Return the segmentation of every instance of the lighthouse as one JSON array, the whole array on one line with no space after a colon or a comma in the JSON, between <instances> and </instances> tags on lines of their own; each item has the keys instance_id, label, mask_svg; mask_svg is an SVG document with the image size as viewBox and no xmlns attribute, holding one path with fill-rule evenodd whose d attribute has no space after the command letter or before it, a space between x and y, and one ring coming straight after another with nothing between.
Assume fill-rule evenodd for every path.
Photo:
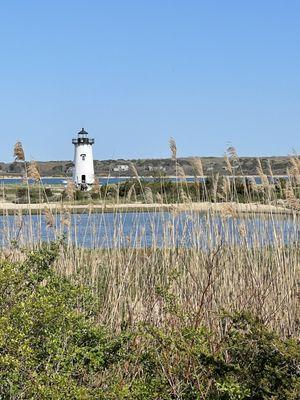
<instances>
[{"instance_id":1,"label":"lighthouse","mask_svg":"<svg viewBox=\"0 0 300 400\"><path fill-rule=\"evenodd\" d=\"M75 185L82 190L90 190L94 182L94 170L93 153L92 146L94 143L94 139L90 139L87 132L82 128L80 132L78 132L77 138L72 140L75 147L74 154L74 164L73 177Z\"/></svg>"}]
</instances>

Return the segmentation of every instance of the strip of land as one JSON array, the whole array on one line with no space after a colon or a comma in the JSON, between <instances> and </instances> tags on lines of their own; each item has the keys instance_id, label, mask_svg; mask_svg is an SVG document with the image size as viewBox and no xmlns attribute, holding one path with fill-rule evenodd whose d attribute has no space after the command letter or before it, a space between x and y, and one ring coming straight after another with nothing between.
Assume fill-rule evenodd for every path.
<instances>
[{"instance_id":1,"label":"strip of land","mask_svg":"<svg viewBox=\"0 0 300 400\"><path fill-rule=\"evenodd\" d=\"M162 158L158 159L140 159L94 160L95 174L100 177L115 175L120 176L126 176L130 175L130 163L134 164L139 175L142 176L169 176L176 175L176 168L174 160L170 158ZM38 164L41 176L48 177L52 176L61 177L72 176L73 162L70 160L62 160L58 161L39 161ZM290 157L286 156L276 156L272 157L260 157L261 165L265 171L270 171L270 166L274 175L286 175L287 170L290 166ZM204 174L210 176L217 173L222 174L226 173L226 163L223 157L201 157ZM0 170L2 176L19 176L23 174L23 164L18 162L6 163L0 162ZM239 157L239 164L244 175L256 175L258 165L256 157ZM186 157L176 159L184 170L186 176L190 175L193 176L195 172L192 163L193 157Z\"/></svg>"},{"instance_id":2,"label":"strip of land","mask_svg":"<svg viewBox=\"0 0 300 400\"><path fill-rule=\"evenodd\" d=\"M27 213L29 212L34 213L40 212L47 208L53 211L59 211L66 207L72 213L82 212L131 212L154 211L173 211L182 212L186 211L211 212L221 212L230 215L246 213L253 214L294 214L295 211L283 206L268 205L253 203L237 203L233 202L221 203L202 202L174 204L165 204L155 203L151 204L137 203L124 203L114 204L110 203L94 204L93 203L87 204L57 203L19 204L5 202L0 204L0 210L4 213L6 212L10 214L20 211Z\"/></svg>"}]
</instances>

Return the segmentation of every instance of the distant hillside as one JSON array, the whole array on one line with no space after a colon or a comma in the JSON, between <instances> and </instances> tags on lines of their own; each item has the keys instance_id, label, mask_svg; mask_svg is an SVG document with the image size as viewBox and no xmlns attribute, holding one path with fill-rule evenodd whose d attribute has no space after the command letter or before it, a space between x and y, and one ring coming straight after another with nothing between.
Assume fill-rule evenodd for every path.
<instances>
[{"instance_id":1,"label":"distant hillside","mask_svg":"<svg viewBox=\"0 0 300 400\"><path fill-rule=\"evenodd\" d=\"M164 175L175 175L175 165L174 160L167 158L165 159L147 159L127 160L123 159L111 160L95 160L95 173L99 176L105 176L109 175L118 176L128 176L132 175L129 166L130 162L134 163L139 175L143 176ZM71 176L73 163L69 161L56 161L38 162L41 176ZM260 158L261 162L266 174L269 174L269 166L271 166L274 175L285 175L290 164L289 157L283 156L277 157L264 157ZM221 157L201 157L205 176L214 173L226 174L225 160ZM257 175L257 159L254 157L241 157L240 164L244 175ZM17 161L12 163L0 163L0 175L5 176L22 174L22 165ZM183 168L186 175L193 175L194 173L191 163L191 158L179 158L178 162Z\"/></svg>"}]
</instances>

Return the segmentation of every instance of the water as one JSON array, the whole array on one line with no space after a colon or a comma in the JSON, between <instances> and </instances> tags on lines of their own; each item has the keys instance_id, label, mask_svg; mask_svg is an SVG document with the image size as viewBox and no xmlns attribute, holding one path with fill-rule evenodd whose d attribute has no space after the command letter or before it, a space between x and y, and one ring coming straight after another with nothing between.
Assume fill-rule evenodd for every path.
<instances>
[{"instance_id":1,"label":"water","mask_svg":"<svg viewBox=\"0 0 300 400\"><path fill-rule=\"evenodd\" d=\"M41 180L42 184L46 186L57 185L66 185L67 181L68 178L42 178ZM99 183L103 185L105 184L109 184L123 182L128 180L128 178L118 177L107 177L103 178L99 178ZM22 179L20 178L1 178L0 180L0 184L3 185L18 184L22 184ZM32 184L35 182L33 180L29 179L29 183Z\"/></svg>"},{"instance_id":2,"label":"water","mask_svg":"<svg viewBox=\"0 0 300 400\"><path fill-rule=\"evenodd\" d=\"M64 234L67 240L78 246L89 248L139 247L148 247L154 245L160 247L176 247L180 246L206 249L221 243L229 245L239 245L245 242L251 246L255 244L262 246L274 243L279 244L288 244L299 242L300 236L300 229L299 222L291 217L244 217L240 219L230 219L226 220L203 213L192 213L186 212L176 215L169 212L129 212L118 213L72 214L70 229L68 229L60 223L60 219L56 218L55 229L47 228L44 216L32 216L31 225L29 215L21 217L10 216L0 217L0 242L2 246L6 246L10 243L15 241L24 246L31 236L31 228L35 240L51 241Z\"/></svg>"},{"instance_id":3,"label":"water","mask_svg":"<svg viewBox=\"0 0 300 400\"><path fill-rule=\"evenodd\" d=\"M124 182L136 178L124 177L100 177L98 182L102 185L109 184L115 184ZM66 185L68 178L59 177L57 178L49 178L45 177L41 179L43 185L47 186L56 185ZM22 178L0 178L0 185L21 184L22 182ZM170 177L152 178L154 177L141 177L141 181L142 180L149 182L157 181L158 179L175 182L177 180L182 180L182 178ZM287 177L283 176L278 177L274 176L275 177L269 177L270 182L276 183L280 178L287 179ZM257 184L261 184L261 178L258 176L252 176ZM195 177L186 177L186 182L195 182ZM202 177L204 178L200 178L200 181L204 181L208 178ZM34 181L29 179L29 183L33 185ZM249 179L250 177L244 177ZM232 179L234 177L229 177Z\"/></svg>"}]
</instances>

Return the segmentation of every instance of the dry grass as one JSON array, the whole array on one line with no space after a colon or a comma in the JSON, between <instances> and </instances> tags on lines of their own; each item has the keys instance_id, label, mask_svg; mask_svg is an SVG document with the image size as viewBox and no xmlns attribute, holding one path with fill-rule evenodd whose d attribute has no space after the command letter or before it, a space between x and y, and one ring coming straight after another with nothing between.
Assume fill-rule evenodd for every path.
<instances>
[{"instance_id":1,"label":"dry grass","mask_svg":"<svg viewBox=\"0 0 300 400\"><path fill-rule=\"evenodd\" d=\"M286 197L291 209L290 216L272 213L268 216L245 215L238 212L228 201L236 201L234 181L215 176L215 182L222 178L221 193L216 192L214 198L225 201L221 210L204 213L195 212L188 198L182 198L182 179L178 185L178 198L185 203L184 213L177 207L166 213L155 211L132 215L116 211L108 215L100 212L94 216L92 206L82 215L71 216L69 208L64 206L52 213L48 208L35 218L35 225L30 227L33 219L26 219L17 212L14 218L3 215L2 239L6 246L3 257L16 259L24 257L19 249L35 241L57 239L64 233L66 238L56 265L59 272L91 287L99 304L98 320L118 331L123 324L134 324L140 321L150 321L160 325L171 319L162 297L169 296L180 312L199 324L203 321L221 331L218 315L224 310L249 310L271 327L286 336L296 335L299 328L299 317L298 312L300 251L298 239L299 232L298 201L299 159L292 160L292 169L286 191ZM274 189L267 179L260 162L258 162L258 171L262 179L262 185L254 188L265 193L266 204L273 205ZM239 160L234 148L229 148L226 157L228 170L238 165ZM202 175L201 160L192 160L196 176ZM153 203L152 189L145 188L145 203ZM170 142L171 152L176 163L177 146L173 138ZM73 200L74 190L72 184L68 184L69 200ZM79 246L88 236L89 245L93 250ZM129 197L134 197L135 185L131 186ZM128 217L132 218L129 231L127 225ZM179 168L181 178L185 172Z\"/></svg>"},{"instance_id":2,"label":"dry grass","mask_svg":"<svg viewBox=\"0 0 300 400\"><path fill-rule=\"evenodd\" d=\"M103 213L93 214L91 208L85 213L71 216L69 209L64 207L53 215L47 207L43 215L36 215L33 227L29 228L29 219L16 214L13 225L8 223L9 216L3 218L4 223L3 232L7 243L14 243L13 238L17 238L17 244L12 252L12 257L23 257L18 248L30 246L32 230L37 240L47 240L58 239L64 232L66 239L56 266L59 271L91 287L100 306L99 320L118 330L125 323L136 323L140 321L150 321L161 324L168 320L168 312L165 308L158 288L162 288L176 298L177 305L189 316L199 312L199 318L212 325L217 322L219 313L223 310L249 310L283 335L297 334L297 304L300 257L300 250L297 242L292 242L297 239L299 220L298 215L284 216L255 216L239 214L227 203L220 212L199 213L191 210L182 212L174 206L174 212L162 213L156 212L136 214L122 213L107 214ZM132 218L129 232L127 228L128 218ZM79 246L86 241L90 249ZM290 223L284 225L288 217ZM285 241L288 234L289 244Z\"/></svg>"},{"instance_id":3,"label":"dry grass","mask_svg":"<svg viewBox=\"0 0 300 400\"><path fill-rule=\"evenodd\" d=\"M56 267L62 272L71 275L78 274L82 282L90 286L99 300L100 308L99 319L115 329L128 322L149 321L159 324L168 319L168 312L164 307L158 288L163 288L176 298L177 305L188 315L199 313L200 318L213 326L221 311L248 310L284 335L297 334L297 281L299 274L299 261L300 251L297 245L269 247L251 247L245 244L233 246L224 245L220 242L206 250L195 247L188 248L183 246L175 248L172 244L159 247L154 244L149 248L142 246L138 248L130 247L122 247L105 250L64 249ZM241 227L241 236L246 234Z\"/></svg>"}]
</instances>

